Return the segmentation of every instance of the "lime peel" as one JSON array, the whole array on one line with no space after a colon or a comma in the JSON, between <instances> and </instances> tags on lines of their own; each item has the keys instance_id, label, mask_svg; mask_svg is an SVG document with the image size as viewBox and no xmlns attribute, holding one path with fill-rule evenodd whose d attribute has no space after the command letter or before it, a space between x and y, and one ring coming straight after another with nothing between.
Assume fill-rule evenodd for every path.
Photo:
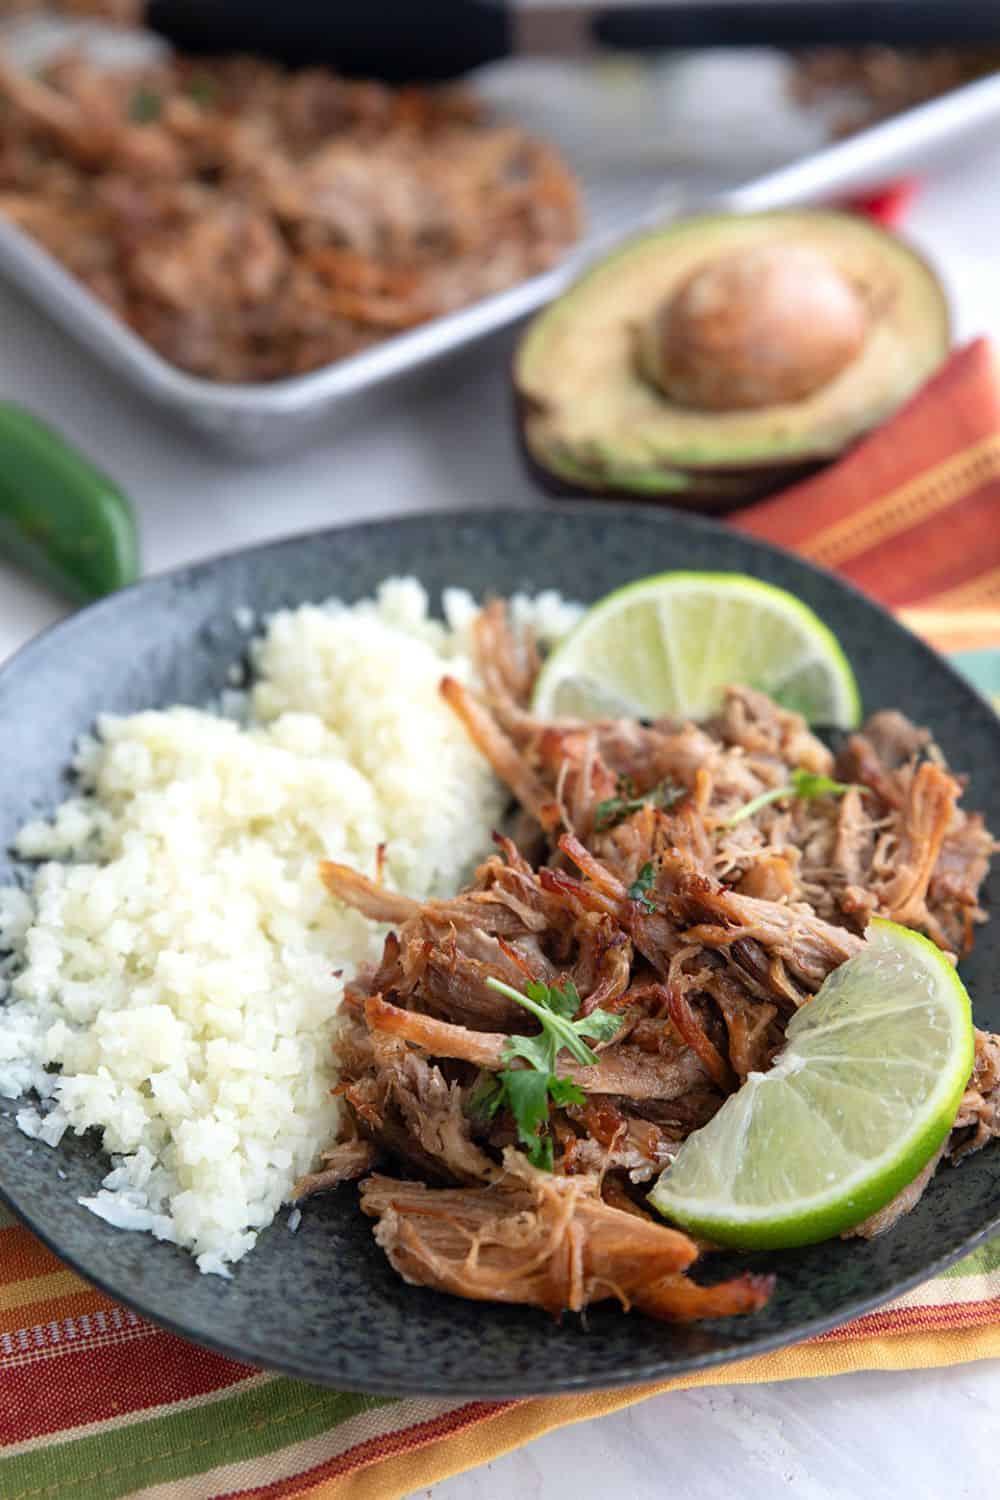
<instances>
[{"instance_id":1,"label":"lime peel","mask_svg":"<svg viewBox=\"0 0 1000 1500\"><path fill-rule=\"evenodd\" d=\"M818 1242L850 1229L880 1210L921 1173L947 1139L974 1064L974 1032L968 993L946 956L924 936L886 921L874 920L865 950L839 967L789 1024L785 1047L768 1074L751 1074L708 1125L690 1135L651 1193L649 1202L669 1219L720 1244L749 1249L784 1248Z\"/></svg>"},{"instance_id":2,"label":"lime peel","mask_svg":"<svg viewBox=\"0 0 1000 1500\"><path fill-rule=\"evenodd\" d=\"M853 674L836 637L808 606L788 591L742 574L686 571L662 573L621 587L592 606L542 667L534 691L533 710L542 717L669 716L702 720L718 709L727 686L744 684L770 694L784 706L802 713L809 721L848 729L860 722L861 700Z\"/></svg>"}]
</instances>

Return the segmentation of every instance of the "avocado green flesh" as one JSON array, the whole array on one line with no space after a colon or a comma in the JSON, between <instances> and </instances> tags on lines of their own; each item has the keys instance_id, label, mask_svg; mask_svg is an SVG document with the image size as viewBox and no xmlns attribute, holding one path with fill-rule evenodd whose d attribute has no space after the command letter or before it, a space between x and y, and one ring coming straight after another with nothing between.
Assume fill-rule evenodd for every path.
<instances>
[{"instance_id":1,"label":"avocado green flesh","mask_svg":"<svg viewBox=\"0 0 1000 1500\"><path fill-rule=\"evenodd\" d=\"M831 458L898 408L942 362L949 348L949 313L938 278L914 251L864 218L823 210L794 210L744 216L718 215L692 219L634 241L598 265L533 321L516 354L513 380L522 403L524 443L537 462L554 471L573 466L579 482L648 492L682 492L675 475L688 471L766 468ZM861 352L839 375L804 400L751 411L701 412L672 402L640 375L635 357L636 331L695 269L718 256L774 240L777 236L819 250L865 293L872 310L870 331Z\"/></svg>"},{"instance_id":2,"label":"avocado green flesh","mask_svg":"<svg viewBox=\"0 0 1000 1500\"><path fill-rule=\"evenodd\" d=\"M745 470L673 470L661 467L636 469L610 464L592 468L556 448L534 453L527 426L523 434L526 456L537 472L556 494L585 490L601 496L628 496L662 498L677 506L715 511L734 509L790 484L812 471L812 465L752 468Z\"/></svg>"},{"instance_id":3,"label":"avocado green flesh","mask_svg":"<svg viewBox=\"0 0 1000 1500\"><path fill-rule=\"evenodd\" d=\"M738 473L716 475L707 471L693 472L663 468L634 469L611 462L592 468L578 461L573 455L556 450L538 453L529 447L530 455L558 477L571 484L597 489L619 486L652 493L673 493L694 498L701 496L740 499L760 486L758 480Z\"/></svg>"}]
</instances>

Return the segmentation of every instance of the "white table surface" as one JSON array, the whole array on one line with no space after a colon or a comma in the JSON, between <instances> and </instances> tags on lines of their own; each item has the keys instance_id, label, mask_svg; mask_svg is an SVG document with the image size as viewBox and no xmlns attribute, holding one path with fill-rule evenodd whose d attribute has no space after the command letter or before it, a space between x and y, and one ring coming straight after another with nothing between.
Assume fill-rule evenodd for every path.
<instances>
[{"instance_id":1,"label":"white table surface","mask_svg":"<svg viewBox=\"0 0 1000 1500\"><path fill-rule=\"evenodd\" d=\"M133 496L140 510L148 572L290 532L411 510L527 500L510 433L505 371L510 338L503 337L434 369L406 391L384 395L354 414L348 427L305 456L267 469L236 465L187 438L110 380L8 289L0 286L0 396L17 398L54 422L104 463ZM528 1500L600 1495L702 1500L770 1500L785 1494L811 1500L957 1500L994 1491L1000 1433L1000 1360L936 1371L857 1375L760 1387L725 1387L670 1394L595 1423L561 1430L483 1468L434 1486L434 1500ZM959 334L999 333L1000 135L994 144L967 149L937 168L910 220L911 232L936 258L952 289ZM63 612L59 602L0 564L0 660Z\"/></svg>"}]
</instances>

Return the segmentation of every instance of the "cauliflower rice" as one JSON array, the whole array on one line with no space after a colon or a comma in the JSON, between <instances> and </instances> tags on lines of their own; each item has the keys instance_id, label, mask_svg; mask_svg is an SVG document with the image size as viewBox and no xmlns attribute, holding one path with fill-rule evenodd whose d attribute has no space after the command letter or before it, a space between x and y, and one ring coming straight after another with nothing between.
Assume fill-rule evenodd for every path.
<instances>
[{"instance_id":1,"label":"cauliflower rice","mask_svg":"<svg viewBox=\"0 0 1000 1500\"><path fill-rule=\"evenodd\" d=\"M318 879L319 859L330 858L373 872L377 847L384 843L386 882L417 897L455 890L487 845L507 798L437 692L442 671L473 683L468 631L477 607L463 590L445 591L445 625L429 618L427 593L413 578L386 581L375 598L349 608L337 601L278 613L250 648L255 680L247 694L229 694L220 713L181 707L99 719L96 737L81 742L75 764L80 790L47 821L23 828L16 853L42 863L25 890L0 890L0 1094L14 1100L33 1090L40 1103L18 1109L20 1129L54 1147L66 1130L98 1129L114 1167L86 1206L115 1226L148 1231L192 1251L201 1270L221 1273L247 1253L336 1130L331 1049L344 972L379 953L382 933L357 913L335 904ZM515 601L515 616L533 624L543 642L563 636L579 612L551 593Z\"/></svg>"}]
</instances>

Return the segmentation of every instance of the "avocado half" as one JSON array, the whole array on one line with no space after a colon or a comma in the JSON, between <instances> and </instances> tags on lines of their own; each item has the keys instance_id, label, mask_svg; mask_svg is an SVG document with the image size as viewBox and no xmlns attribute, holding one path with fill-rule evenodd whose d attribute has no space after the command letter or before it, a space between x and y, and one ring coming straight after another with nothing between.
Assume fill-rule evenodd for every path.
<instances>
[{"instance_id":1,"label":"avocado half","mask_svg":"<svg viewBox=\"0 0 1000 1500\"><path fill-rule=\"evenodd\" d=\"M543 463L530 451L526 439L526 424L522 419L518 433L521 458L536 484L554 498L636 499L658 501L707 513L722 513L753 502L814 473L818 466L814 460L800 465L746 469L688 471L650 466L644 469L620 468L611 463L598 470L576 463L564 454L549 452Z\"/></svg>"},{"instance_id":2,"label":"avocado half","mask_svg":"<svg viewBox=\"0 0 1000 1500\"><path fill-rule=\"evenodd\" d=\"M905 243L860 216L804 208L747 215L717 214L688 219L632 241L600 263L533 320L514 355L514 380L521 440L531 464L558 487L663 499L669 504L719 510L750 502L832 459L897 409L942 363L950 344L949 310L940 281L927 263Z\"/></svg>"}]
</instances>

